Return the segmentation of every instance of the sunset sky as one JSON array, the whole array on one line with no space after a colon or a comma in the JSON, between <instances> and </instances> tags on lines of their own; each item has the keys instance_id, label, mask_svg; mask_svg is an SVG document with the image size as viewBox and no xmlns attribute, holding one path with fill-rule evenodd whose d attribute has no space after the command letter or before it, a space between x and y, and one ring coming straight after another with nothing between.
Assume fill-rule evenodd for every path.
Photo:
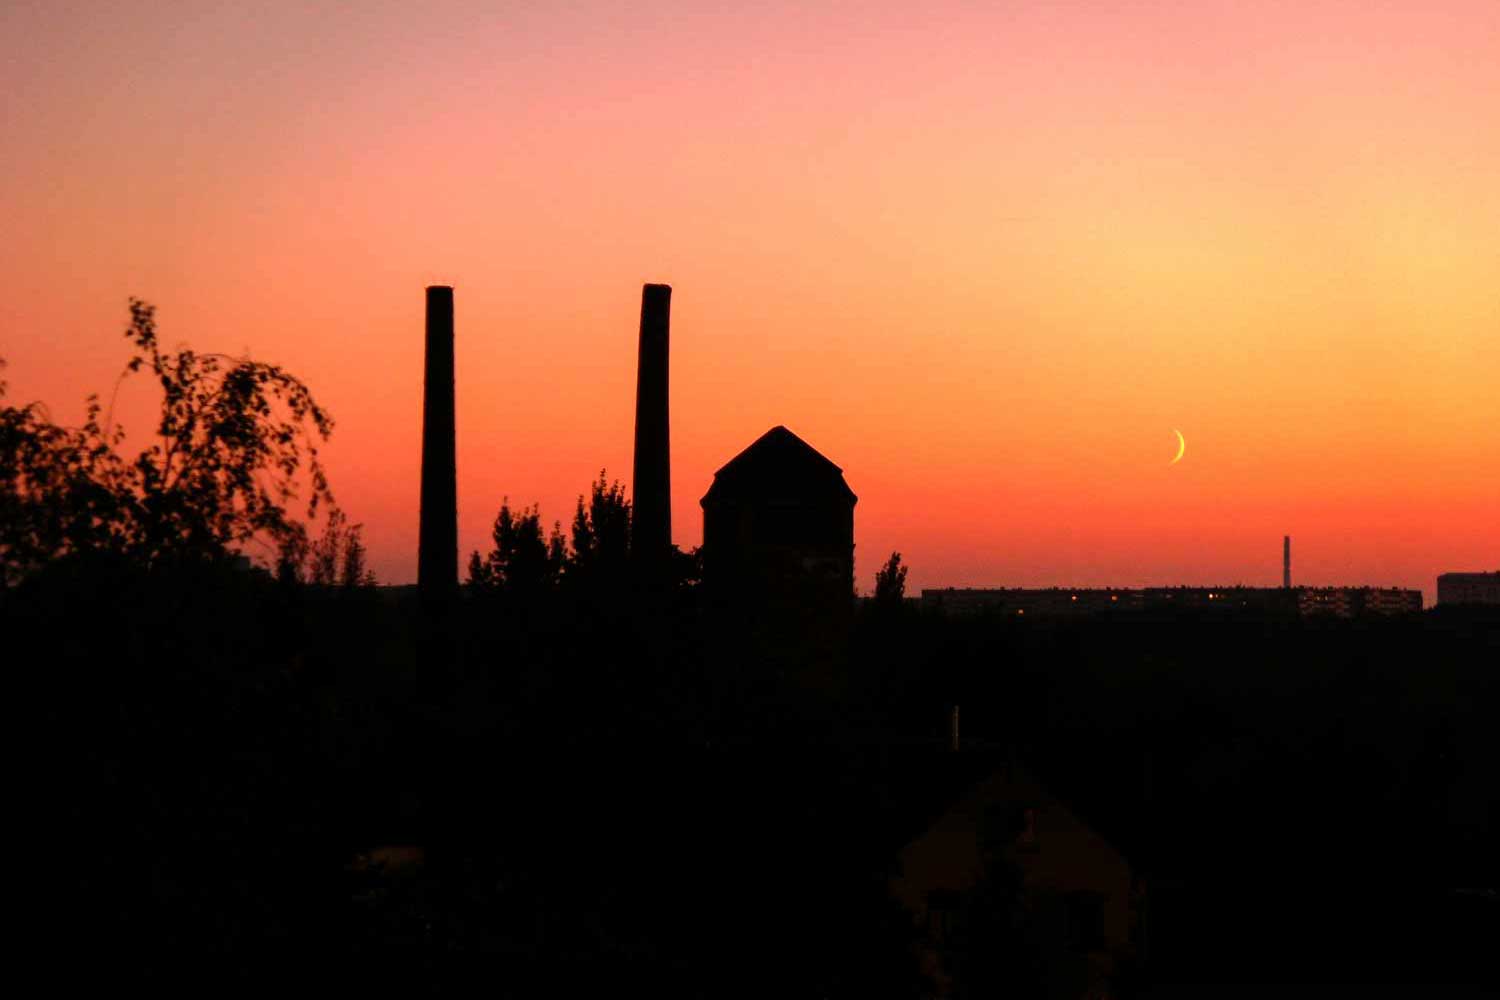
<instances>
[{"instance_id":1,"label":"sunset sky","mask_svg":"<svg viewBox=\"0 0 1500 1000\"><path fill-rule=\"evenodd\" d=\"M855 493L859 587L893 548L912 566L909 587L1279 583L1282 534L1293 535L1295 583L1422 587L1430 603L1438 572L1500 568L1500 3L1495 0L1084 0L982 4L318 3L11 3L0 6L0 348L13 402L45 400L57 422L77 423L88 391L108 392L126 358L127 297L155 302L164 340L278 362L304 378L338 421L326 450L339 503L364 526L382 582L415 580L424 285L456 286L460 538L463 555L484 544L502 495L564 521L598 469L629 481L639 289L648 280L672 284L673 535L684 549L701 541L701 499L716 469L771 425L785 424L842 467ZM123 388L117 412L141 443L157 397L144 378Z\"/></svg>"}]
</instances>

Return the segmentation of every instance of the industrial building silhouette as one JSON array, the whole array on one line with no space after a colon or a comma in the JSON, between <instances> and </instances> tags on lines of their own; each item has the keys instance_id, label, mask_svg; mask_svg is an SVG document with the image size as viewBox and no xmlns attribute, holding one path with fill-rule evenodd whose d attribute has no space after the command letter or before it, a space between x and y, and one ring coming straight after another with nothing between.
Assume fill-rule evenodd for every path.
<instances>
[{"instance_id":1,"label":"industrial building silhouette","mask_svg":"<svg viewBox=\"0 0 1500 1000\"><path fill-rule=\"evenodd\" d=\"M704 514L704 583L717 594L748 598L773 591L818 605L850 601L853 596L853 508L858 499L844 480L841 469L783 426L774 427L720 469L701 502ZM418 589L429 603L439 603L456 588L458 571L456 494L453 289L446 285L427 288ZM639 330L632 494L631 554L640 580L659 580L672 552L670 484L669 356L671 286L651 282L643 286Z\"/></svg>"},{"instance_id":2,"label":"industrial building silhouette","mask_svg":"<svg viewBox=\"0 0 1500 1000\"><path fill-rule=\"evenodd\" d=\"M710 489L700 502L704 513L704 583L713 590L737 595L747 589L791 595L819 604L851 600L854 592L854 507L858 499L846 482L840 468L784 426L773 427L716 472Z\"/></svg>"},{"instance_id":3,"label":"industrial building silhouette","mask_svg":"<svg viewBox=\"0 0 1500 1000\"><path fill-rule=\"evenodd\" d=\"M735 600L774 595L814 608L847 605L854 595L854 495L840 467L784 426L773 427L719 469L703 499L702 581L711 594ZM1290 536L1283 536L1282 587L1047 588L946 588L922 590L921 605L952 614L1068 615L1105 612L1206 610L1277 615L1353 617L1421 612L1421 591L1364 587L1292 587ZM439 603L456 589L458 574L455 447L454 296L451 286L427 287L418 587L426 601ZM639 580L660 580L672 554L669 387L671 285L650 283L643 285L640 311L632 489L631 552ZM1497 574L1447 574L1439 580L1439 603L1499 602Z\"/></svg>"}]
</instances>

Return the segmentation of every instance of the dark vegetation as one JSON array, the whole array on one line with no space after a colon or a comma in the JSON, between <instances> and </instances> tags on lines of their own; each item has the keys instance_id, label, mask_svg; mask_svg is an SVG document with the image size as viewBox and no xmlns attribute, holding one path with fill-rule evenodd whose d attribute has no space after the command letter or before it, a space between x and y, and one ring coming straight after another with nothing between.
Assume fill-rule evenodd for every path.
<instances>
[{"instance_id":1,"label":"dark vegetation","mask_svg":"<svg viewBox=\"0 0 1500 1000\"><path fill-rule=\"evenodd\" d=\"M53 424L39 404L0 407L0 474L6 487L0 501L0 585L9 585L52 560L74 554L118 556L143 567L220 560L242 547L255 544L294 548L305 543L306 529L288 508L303 488L309 519L332 498L316 445L330 434L334 423L300 380L274 365L182 349L172 354L161 347L151 306L133 299L127 336L135 349L120 379L144 371L162 387L161 409L154 442L131 459L119 452L126 435L94 395L88 398L84 425L74 428Z\"/></svg>"},{"instance_id":2,"label":"dark vegetation","mask_svg":"<svg viewBox=\"0 0 1500 1000\"><path fill-rule=\"evenodd\" d=\"M489 553L474 553L460 599L434 615L408 589L371 587L359 530L336 510L315 540L288 508L306 490L310 517L333 501L313 447L333 426L295 377L258 363L158 350L150 308L134 304L130 338L165 393L157 443L127 462L97 404L80 430L55 427L36 406L0 409L0 627L30 742L27 866L44 874L37 922L59 957L59 980L90 969L113 978L270 975L314 966L348 984L438 992L477 980L498 995L567 996L604 989L672 996L921 996L917 930L886 892L896 852L985 771L988 750L1014 751L1163 889L1164 932L1153 962L1119 983L1123 993L1170 981L1479 981L1492 907L1457 913L1453 888L1494 888L1497 624L1478 615L1436 613L1380 623L1124 617L1064 622L934 618L904 600L905 567L894 553L876 577L874 598L810 642L705 596L695 554L676 553L671 579L643 588L631 570L628 501L603 473L579 501L567 533L533 508L500 507ZM1017 873L997 860L966 899L947 957L962 995L1039 995ZM951 705L964 707L966 752L944 753ZM246 570L232 555L260 544L268 571Z\"/></svg>"}]
</instances>

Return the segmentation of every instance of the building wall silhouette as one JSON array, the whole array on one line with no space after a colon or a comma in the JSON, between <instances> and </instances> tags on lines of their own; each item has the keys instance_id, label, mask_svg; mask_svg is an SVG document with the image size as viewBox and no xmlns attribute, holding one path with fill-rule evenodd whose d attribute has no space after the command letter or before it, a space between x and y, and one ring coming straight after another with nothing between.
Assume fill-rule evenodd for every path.
<instances>
[{"instance_id":1,"label":"building wall silhouette","mask_svg":"<svg viewBox=\"0 0 1500 1000\"><path fill-rule=\"evenodd\" d=\"M1487 573L1446 573L1437 577L1437 600L1438 604L1500 605L1500 571Z\"/></svg>"}]
</instances>

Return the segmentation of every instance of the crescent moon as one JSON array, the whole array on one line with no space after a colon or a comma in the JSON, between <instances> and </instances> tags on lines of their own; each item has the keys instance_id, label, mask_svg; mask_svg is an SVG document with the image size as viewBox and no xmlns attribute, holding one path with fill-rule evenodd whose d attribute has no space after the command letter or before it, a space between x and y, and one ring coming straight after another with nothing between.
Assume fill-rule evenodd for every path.
<instances>
[{"instance_id":1,"label":"crescent moon","mask_svg":"<svg viewBox=\"0 0 1500 1000\"><path fill-rule=\"evenodd\" d=\"M1168 465L1174 465L1182 459L1185 453L1185 438L1179 430L1174 429L1174 433L1179 438L1179 447L1175 456Z\"/></svg>"}]
</instances>

